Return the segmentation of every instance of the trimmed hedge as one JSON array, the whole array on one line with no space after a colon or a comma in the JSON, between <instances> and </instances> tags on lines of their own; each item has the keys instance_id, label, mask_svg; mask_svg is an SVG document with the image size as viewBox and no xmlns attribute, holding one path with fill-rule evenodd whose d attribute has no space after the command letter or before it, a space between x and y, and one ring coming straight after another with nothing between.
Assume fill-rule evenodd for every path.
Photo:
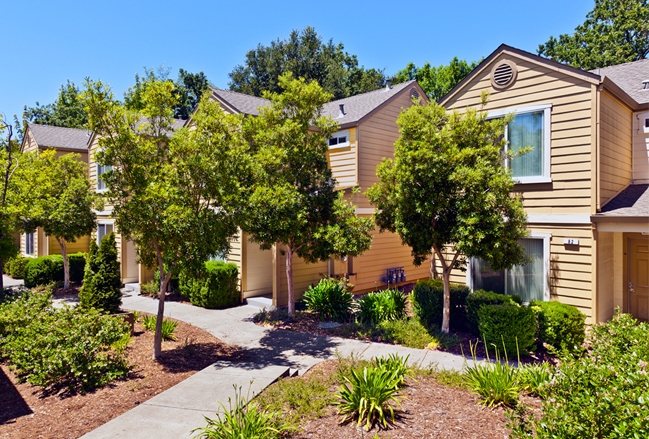
<instances>
[{"instance_id":1,"label":"trimmed hedge","mask_svg":"<svg viewBox=\"0 0 649 439\"><path fill-rule=\"evenodd\" d=\"M434 279L417 281L413 291L412 295L413 311L423 326L429 328L433 326L441 327L443 314L443 281ZM466 325L467 296L469 295L470 291L469 287L464 285L451 283L450 288L450 326L454 329L463 329Z\"/></svg>"},{"instance_id":2,"label":"trimmed hedge","mask_svg":"<svg viewBox=\"0 0 649 439\"><path fill-rule=\"evenodd\" d=\"M513 295L505 295L483 290L476 290L468 295L466 299L466 310L467 328L475 335L480 335L479 324L479 310L482 306L487 305L518 304L519 306L522 302L519 296Z\"/></svg>"},{"instance_id":3,"label":"trimmed hedge","mask_svg":"<svg viewBox=\"0 0 649 439\"><path fill-rule=\"evenodd\" d=\"M8 267L7 268L7 272L12 278L17 279L23 279L25 272L25 268L28 263L31 259L25 257L19 256L12 259L7 263Z\"/></svg>"},{"instance_id":4,"label":"trimmed hedge","mask_svg":"<svg viewBox=\"0 0 649 439\"><path fill-rule=\"evenodd\" d=\"M205 271L197 275L192 275L185 273L181 273L179 277L179 284L180 292L183 296L188 297L191 303L195 305L210 309L231 307L240 304L240 293L238 287L238 269L235 263L225 263L222 261L209 261L205 263Z\"/></svg>"},{"instance_id":5,"label":"trimmed hedge","mask_svg":"<svg viewBox=\"0 0 649 439\"><path fill-rule=\"evenodd\" d=\"M30 258L24 269L24 283L27 288L30 288L41 285L46 285L53 282L63 282L64 278L63 261L62 255L50 255L34 258ZM85 265L85 253L68 254L68 257L71 282L82 282L83 276Z\"/></svg>"},{"instance_id":6,"label":"trimmed hedge","mask_svg":"<svg viewBox=\"0 0 649 439\"><path fill-rule=\"evenodd\" d=\"M545 343L555 350L567 349L572 352L580 347L585 339L585 320L586 316L574 306L554 301L546 302L539 302L535 301L529 304L538 314L538 338L539 344Z\"/></svg>"},{"instance_id":7,"label":"trimmed hedge","mask_svg":"<svg viewBox=\"0 0 649 439\"><path fill-rule=\"evenodd\" d=\"M537 330L537 319L536 312L531 308L514 304L496 304L494 305L483 305L478 310L480 334L489 350L492 351L496 350L502 355L512 358L518 354L525 355L534 350Z\"/></svg>"}]
</instances>

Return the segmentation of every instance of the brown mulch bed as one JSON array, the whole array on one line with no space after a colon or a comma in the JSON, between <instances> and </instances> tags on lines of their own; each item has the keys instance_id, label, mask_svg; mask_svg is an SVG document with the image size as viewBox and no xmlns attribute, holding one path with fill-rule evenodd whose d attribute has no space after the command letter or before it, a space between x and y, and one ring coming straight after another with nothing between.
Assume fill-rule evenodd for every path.
<instances>
[{"instance_id":1,"label":"brown mulch bed","mask_svg":"<svg viewBox=\"0 0 649 439\"><path fill-rule=\"evenodd\" d=\"M176 331L177 341L165 341L162 346L163 352L158 362L152 360L153 335L137 323L135 327L135 336L128 349L128 360L134 367L127 379L114 381L107 386L85 394L60 392L56 394L49 394L40 388L24 383L18 383L14 375L5 364L0 363L0 439L68 439L77 438L180 382L218 360L239 361L246 360L238 348L226 344L203 330L179 321Z\"/></svg>"},{"instance_id":2,"label":"brown mulch bed","mask_svg":"<svg viewBox=\"0 0 649 439\"><path fill-rule=\"evenodd\" d=\"M429 376L407 381L409 385L402 392L401 409L397 412L396 423L383 430L376 426L368 432L354 422L340 425L340 416L336 414L334 407L330 407L326 416L304 422L302 431L291 438L299 439L343 439L374 438L376 434L380 438L456 438L460 439L507 438L510 432L507 426L506 409L500 407L491 409L480 405L478 397L466 390L447 386L438 383L433 376ZM328 361L315 366L309 373L320 371L326 374L331 373L335 368L335 361ZM525 395L521 402L533 407L540 407L540 400Z\"/></svg>"}]
</instances>

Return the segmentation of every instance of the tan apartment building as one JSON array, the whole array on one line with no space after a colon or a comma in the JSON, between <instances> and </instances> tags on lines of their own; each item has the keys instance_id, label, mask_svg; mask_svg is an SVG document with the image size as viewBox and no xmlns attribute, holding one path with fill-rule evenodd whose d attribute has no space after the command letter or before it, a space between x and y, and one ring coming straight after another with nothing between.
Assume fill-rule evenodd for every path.
<instances>
[{"instance_id":1,"label":"tan apartment building","mask_svg":"<svg viewBox=\"0 0 649 439\"><path fill-rule=\"evenodd\" d=\"M88 146L92 135L88 130L35 124L28 124L21 145L21 152L36 152L51 149L56 150L57 156L72 153L79 154L82 161L88 164ZM39 227L36 231L20 235L20 255L30 257L35 257L61 253L61 249L54 237L45 235L43 229ZM67 243L67 254L89 251L89 236L78 238L75 242Z\"/></svg>"},{"instance_id":2,"label":"tan apartment building","mask_svg":"<svg viewBox=\"0 0 649 439\"><path fill-rule=\"evenodd\" d=\"M394 144L399 135L396 119L402 110L412 105L412 97L418 97L426 101L426 94L414 80L381 89L332 102L324 106L323 115L330 116L339 123L339 130L329 141L328 161L338 185L338 190L344 190L356 205L356 214L369 217L375 211L363 193L351 194L354 188L365 190L377 182L376 167L384 158L393 157ZM402 244L398 236L388 232L380 233L375 229L371 248L360 256L343 260L335 259L310 265L295 256L293 260L294 285L297 299L310 286L326 276L346 276L354 286L353 293L359 293L385 288L389 279L391 286L429 277L429 268L426 264L416 268L412 263L411 250ZM258 245L249 241L245 235L240 234L232 244L232 250L226 259L239 265L242 299L263 295L271 296L274 307L287 305L287 284L285 270L285 258L282 254L282 249L276 246L269 250L261 250ZM225 111L253 116L258 115L258 108L269 105L269 100L224 90L213 89L212 98L218 101Z\"/></svg>"},{"instance_id":3,"label":"tan apartment building","mask_svg":"<svg viewBox=\"0 0 649 439\"><path fill-rule=\"evenodd\" d=\"M524 300L556 300L576 306L586 314L590 323L605 321L612 316L616 307L643 320L649 320L649 59L588 72L557 63L502 44L439 102L447 108L460 110L479 107L481 93L488 91L490 98L485 110L489 117L501 117L509 113L516 116L505 132L511 150L532 146L531 152L514 158L508 163L516 180L515 191L521 194L528 219L529 238L521 241L532 261L529 265L495 273L481 260L470 260L467 273L455 272L452 280L467 283L474 289L483 288L522 296Z\"/></svg>"}]
</instances>

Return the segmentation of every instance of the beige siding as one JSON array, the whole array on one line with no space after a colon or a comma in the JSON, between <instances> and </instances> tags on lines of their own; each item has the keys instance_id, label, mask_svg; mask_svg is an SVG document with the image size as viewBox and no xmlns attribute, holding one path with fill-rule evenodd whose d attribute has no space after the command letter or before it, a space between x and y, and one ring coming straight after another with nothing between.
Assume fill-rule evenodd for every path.
<instances>
[{"instance_id":1,"label":"beige siding","mask_svg":"<svg viewBox=\"0 0 649 439\"><path fill-rule=\"evenodd\" d=\"M327 262L321 262L309 264L302 259L294 255L292 259L293 277L293 282L295 294L295 300L299 300L303 295L309 286L317 284L319 280L328 275L328 266ZM286 259L285 255L281 255L277 260L278 291L275 292L274 297L277 300L275 306L284 306L288 304L288 285L286 275Z\"/></svg>"},{"instance_id":2,"label":"beige siding","mask_svg":"<svg viewBox=\"0 0 649 439\"><path fill-rule=\"evenodd\" d=\"M230 242L230 252L226 255L225 260L227 262L231 262L236 264L238 268L239 286L240 290L244 289L243 288L242 283L242 271L243 273L242 264L242 245L244 237L240 229L237 234L232 238Z\"/></svg>"},{"instance_id":3,"label":"beige siding","mask_svg":"<svg viewBox=\"0 0 649 439\"><path fill-rule=\"evenodd\" d=\"M67 253L69 254L82 252L87 253L89 249L90 236L85 236L80 238L79 238L74 242L67 242L66 245ZM49 250L49 254L61 254L61 250L59 244L53 236L49 236L48 239Z\"/></svg>"},{"instance_id":4,"label":"beige siding","mask_svg":"<svg viewBox=\"0 0 649 439\"><path fill-rule=\"evenodd\" d=\"M603 205L631 183L632 177L632 156L631 147L632 113L628 107L607 92L603 90L600 95L600 203Z\"/></svg>"},{"instance_id":5,"label":"beige siding","mask_svg":"<svg viewBox=\"0 0 649 439\"><path fill-rule=\"evenodd\" d=\"M243 276L245 276L245 282L243 282L242 293L244 298L268 294L272 294L273 282L273 256L271 250L262 250L258 244L246 240L243 244L245 249L244 256L246 261Z\"/></svg>"},{"instance_id":6,"label":"beige siding","mask_svg":"<svg viewBox=\"0 0 649 439\"><path fill-rule=\"evenodd\" d=\"M500 56L514 61L518 68L518 79L509 89L499 91L492 88L490 80L490 68L480 73L446 104L447 108L463 109L469 106L475 107L479 105L481 92L488 91L491 95L485 111L509 109L531 105L551 104L551 162L550 170L552 182L543 184L518 184L514 190L522 193L524 205L528 214L591 214L592 201L591 188L591 149L592 145L591 84L543 66L510 56ZM494 64L499 62L500 58L495 58Z\"/></svg>"},{"instance_id":7,"label":"beige siding","mask_svg":"<svg viewBox=\"0 0 649 439\"><path fill-rule=\"evenodd\" d=\"M598 321L602 322L610 319L614 315L615 301L614 291L615 287L615 256L614 233L598 232L597 236L598 242L597 269L598 313Z\"/></svg>"},{"instance_id":8,"label":"beige siding","mask_svg":"<svg viewBox=\"0 0 649 439\"><path fill-rule=\"evenodd\" d=\"M633 132L633 179L635 183L649 183L649 128L646 128L644 120L649 119L649 112L643 112L641 113L634 113L633 118L634 127Z\"/></svg>"},{"instance_id":9,"label":"beige siding","mask_svg":"<svg viewBox=\"0 0 649 439\"><path fill-rule=\"evenodd\" d=\"M25 137L23 143L23 152L27 153L28 152L34 152L38 151L38 146L35 140L34 139L30 129L27 129L25 133Z\"/></svg>"},{"instance_id":10,"label":"beige siding","mask_svg":"<svg viewBox=\"0 0 649 439\"><path fill-rule=\"evenodd\" d=\"M328 160L333 176L337 181L339 188L352 187L358 186L357 163L357 148L358 146L356 132L356 128L348 128L350 145L346 147L329 149L327 156Z\"/></svg>"}]
</instances>

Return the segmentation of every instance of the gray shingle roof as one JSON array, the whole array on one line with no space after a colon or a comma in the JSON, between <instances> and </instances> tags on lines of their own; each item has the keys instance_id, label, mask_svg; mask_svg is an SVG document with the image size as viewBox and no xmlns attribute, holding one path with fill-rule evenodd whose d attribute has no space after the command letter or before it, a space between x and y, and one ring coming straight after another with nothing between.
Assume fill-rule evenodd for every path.
<instances>
[{"instance_id":1,"label":"gray shingle roof","mask_svg":"<svg viewBox=\"0 0 649 439\"><path fill-rule=\"evenodd\" d=\"M637 61L594 70L590 71L599 75L602 77L606 76L624 91L639 104L649 103L649 90L642 90L643 85L641 81L649 80L649 59L645 59Z\"/></svg>"},{"instance_id":2,"label":"gray shingle roof","mask_svg":"<svg viewBox=\"0 0 649 439\"><path fill-rule=\"evenodd\" d=\"M602 213L595 216L614 217L649 217L649 184L633 184L628 187L619 194L602 208Z\"/></svg>"},{"instance_id":3,"label":"gray shingle roof","mask_svg":"<svg viewBox=\"0 0 649 439\"><path fill-rule=\"evenodd\" d=\"M66 148L82 150L87 150L91 132L85 129L68 128L35 124L29 124L28 126L32 134L34 139L39 147Z\"/></svg>"},{"instance_id":4,"label":"gray shingle roof","mask_svg":"<svg viewBox=\"0 0 649 439\"><path fill-rule=\"evenodd\" d=\"M213 95L215 95L233 110L244 114L257 116L259 113L258 108L261 107L268 106L271 102L267 99L231 91L216 88L212 88Z\"/></svg>"},{"instance_id":5,"label":"gray shingle roof","mask_svg":"<svg viewBox=\"0 0 649 439\"><path fill-rule=\"evenodd\" d=\"M405 89L411 88L417 81L414 80L394 85L391 89L383 88L373 91L338 100L330 102L324 105L323 111L323 115L332 117L341 125L353 123L357 122L377 108ZM228 106L234 110L244 114L253 115L259 115L258 108L266 106L270 104L269 100L262 98L216 88L212 88L213 93ZM341 117L340 110L340 105L344 105L344 110L345 114Z\"/></svg>"}]
</instances>

